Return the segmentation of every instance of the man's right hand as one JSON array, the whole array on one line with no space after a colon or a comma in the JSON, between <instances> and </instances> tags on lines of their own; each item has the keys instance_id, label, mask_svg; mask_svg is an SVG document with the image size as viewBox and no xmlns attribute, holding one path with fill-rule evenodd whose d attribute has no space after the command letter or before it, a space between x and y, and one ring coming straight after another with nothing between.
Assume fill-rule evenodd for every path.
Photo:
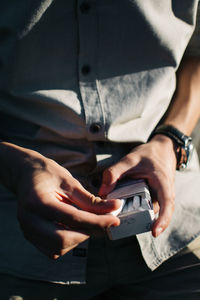
<instances>
[{"instance_id":1,"label":"man's right hand","mask_svg":"<svg viewBox=\"0 0 200 300\"><path fill-rule=\"evenodd\" d=\"M120 206L120 200L112 200L106 201L96 197L83 188L83 186L64 168L59 165L54 161L43 156L37 152L8 143L0 142L0 162L2 166L2 170L0 177L2 183L15 192L18 200L18 219L22 230L26 239L28 240L42 252L50 257L55 258L66 253L91 236L96 236L108 227L119 225L119 219L108 213Z\"/></svg>"}]
</instances>

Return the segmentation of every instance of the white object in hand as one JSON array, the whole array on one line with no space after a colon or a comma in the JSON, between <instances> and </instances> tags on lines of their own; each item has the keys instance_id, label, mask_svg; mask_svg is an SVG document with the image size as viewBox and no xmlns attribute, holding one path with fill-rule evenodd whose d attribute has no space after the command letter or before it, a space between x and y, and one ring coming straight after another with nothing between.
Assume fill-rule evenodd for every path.
<instances>
[{"instance_id":1,"label":"white object in hand","mask_svg":"<svg viewBox=\"0 0 200 300\"><path fill-rule=\"evenodd\" d=\"M111 212L112 215L116 216L123 210L125 205L126 205L126 200L124 199L119 199L121 200L121 204L119 208L116 210Z\"/></svg>"},{"instance_id":2,"label":"white object in hand","mask_svg":"<svg viewBox=\"0 0 200 300\"><path fill-rule=\"evenodd\" d=\"M128 207L128 211L134 210L133 209L133 197L131 197L126 200L127 202Z\"/></svg>"},{"instance_id":3,"label":"white object in hand","mask_svg":"<svg viewBox=\"0 0 200 300\"><path fill-rule=\"evenodd\" d=\"M140 209L141 205L141 197L137 195L135 197L134 195L133 202L133 208L136 210Z\"/></svg>"}]
</instances>

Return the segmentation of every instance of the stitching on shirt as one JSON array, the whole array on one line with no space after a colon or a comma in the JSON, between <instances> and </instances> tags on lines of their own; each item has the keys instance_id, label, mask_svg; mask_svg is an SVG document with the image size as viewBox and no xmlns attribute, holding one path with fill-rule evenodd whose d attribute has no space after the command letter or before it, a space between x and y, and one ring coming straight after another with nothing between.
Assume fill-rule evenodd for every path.
<instances>
[{"instance_id":1,"label":"stitching on shirt","mask_svg":"<svg viewBox=\"0 0 200 300\"><path fill-rule=\"evenodd\" d=\"M200 236L200 230L199 233L196 234L192 236L190 242L187 242L186 245L176 248L172 251L171 250L170 254L165 254L160 256L162 260L164 257L164 259L169 258L175 254L179 251L180 251L186 247L184 246L186 246L190 243L196 238L199 236Z\"/></svg>"},{"instance_id":2,"label":"stitching on shirt","mask_svg":"<svg viewBox=\"0 0 200 300\"><path fill-rule=\"evenodd\" d=\"M100 102L102 112L103 122L104 127L105 125L105 114L103 106L103 100L102 102L100 91L99 84L98 80L95 80L96 84L96 89ZM105 126L105 135L107 138L107 130Z\"/></svg>"},{"instance_id":3,"label":"stitching on shirt","mask_svg":"<svg viewBox=\"0 0 200 300\"><path fill-rule=\"evenodd\" d=\"M183 246L176 248L172 251L169 252L171 253L166 253L162 255L158 255L158 258L156 255L156 257L153 261L149 266L149 267L154 269L155 268L157 267L166 260L170 258L174 255L178 253L180 251L184 249L187 245L193 241L199 236L200 236L200 230L198 233L192 236L190 242L188 242ZM152 243L152 248L153 252L155 248L155 250L154 254L157 254L157 251L153 242Z\"/></svg>"},{"instance_id":4,"label":"stitching on shirt","mask_svg":"<svg viewBox=\"0 0 200 300\"><path fill-rule=\"evenodd\" d=\"M152 236L151 237L151 247L152 251L154 254L155 258L152 263L151 265L150 263L150 267L155 267L159 266L162 262L161 256L159 255L155 246L154 240Z\"/></svg>"}]
</instances>

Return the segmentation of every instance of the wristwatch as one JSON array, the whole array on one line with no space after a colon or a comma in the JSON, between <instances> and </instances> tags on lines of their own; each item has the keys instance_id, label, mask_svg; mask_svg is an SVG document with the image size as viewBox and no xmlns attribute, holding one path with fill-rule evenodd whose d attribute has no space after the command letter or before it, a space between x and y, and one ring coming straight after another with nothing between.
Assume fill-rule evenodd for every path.
<instances>
[{"instance_id":1,"label":"wristwatch","mask_svg":"<svg viewBox=\"0 0 200 300\"><path fill-rule=\"evenodd\" d=\"M164 125L159 125L152 133L150 137L151 139L154 135L158 134L162 134L167 136L172 139L175 144L176 148L177 160L177 164L176 169L181 171L186 169L190 160L191 159L194 147L191 137L186 135L180 131L176 128L170 125L168 125L162 124Z\"/></svg>"}]
</instances>

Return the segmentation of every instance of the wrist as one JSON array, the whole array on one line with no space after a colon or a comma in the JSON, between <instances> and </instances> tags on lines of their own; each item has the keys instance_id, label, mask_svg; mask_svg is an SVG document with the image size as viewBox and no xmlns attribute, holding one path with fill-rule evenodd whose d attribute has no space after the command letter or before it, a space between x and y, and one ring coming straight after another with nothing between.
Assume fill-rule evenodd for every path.
<instances>
[{"instance_id":1,"label":"wrist","mask_svg":"<svg viewBox=\"0 0 200 300\"><path fill-rule=\"evenodd\" d=\"M175 142L169 137L165 135L161 134L156 134L152 136L152 137L149 141L149 143L159 143L160 146L167 151L170 155L170 156L174 162L175 166L177 165L178 157L178 151L179 151L177 146Z\"/></svg>"},{"instance_id":2,"label":"wrist","mask_svg":"<svg viewBox=\"0 0 200 300\"><path fill-rule=\"evenodd\" d=\"M41 160L42 155L41 155L35 151L18 146L14 144L2 141L0 141L0 163L1 167L0 178L0 182L7 187L7 188L15 193L17 191L19 183L26 172L34 160Z\"/></svg>"},{"instance_id":3,"label":"wrist","mask_svg":"<svg viewBox=\"0 0 200 300\"><path fill-rule=\"evenodd\" d=\"M15 178L19 177L17 175L15 176L15 173L17 173L19 168L18 165L19 161L17 157L16 156L15 145L11 145L13 144L7 142L1 141L0 144L0 163L1 167L0 178L1 183L6 186L9 190L14 191L15 189L15 182L16 182Z\"/></svg>"},{"instance_id":4,"label":"wrist","mask_svg":"<svg viewBox=\"0 0 200 300\"><path fill-rule=\"evenodd\" d=\"M174 144L174 149L176 156L177 162L176 169L179 170L185 170L191 158L193 151L192 137L186 135L171 125L162 124L164 125L159 125L152 133L149 139L150 141L153 137L157 135L162 135L169 138Z\"/></svg>"}]
</instances>

